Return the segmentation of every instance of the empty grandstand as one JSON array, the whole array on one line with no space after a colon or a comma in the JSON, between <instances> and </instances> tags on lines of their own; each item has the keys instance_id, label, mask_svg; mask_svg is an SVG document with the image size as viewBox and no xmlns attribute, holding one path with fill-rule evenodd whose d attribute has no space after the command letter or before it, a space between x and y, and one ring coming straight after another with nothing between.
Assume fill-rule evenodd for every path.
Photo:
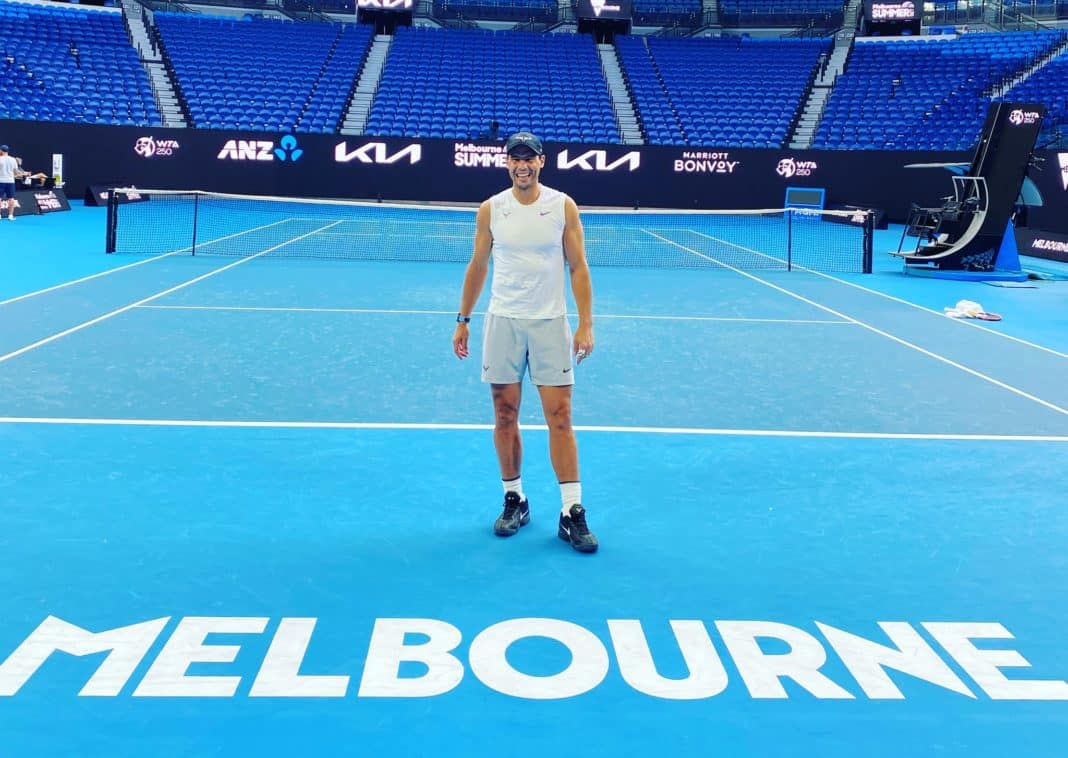
<instances>
[{"instance_id":1,"label":"empty grandstand","mask_svg":"<svg viewBox=\"0 0 1068 758\"><path fill-rule=\"evenodd\" d=\"M531 33L477 29L443 30L416 27L397 30L367 125L368 134L417 137L476 138L492 120L498 121L503 134L529 128L551 141L618 143L620 139L609 94L595 45L588 35Z\"/></svg>"},{"instance_id":2,"label":"empty grandstand","mask_svg":"<svg viewBox=\"0 0 1068 758\"><path fill-rule=\"evenodd\" d=\"M3 64L0 70L0 118L98 123L112 125L159 125L161 121L146 75L128 38L121 13L110 11L86 11L67 5L0 2L0 44L3 50Z\"/></svg>"},{"instance_id":3,"label":"empty grandstand","mask_svg":"<svg viewBox=\"0 0 1068 758\"><path fill-rule=\"evenodd\" d=\"M1039 145L1054 144L1068 144L1068 52L1062 52L1046 65L1007 91L1002 99L1012 101L1040 102L1046 105L1047 111L1039 141Z\"/></svg>"},{"instance_id":4,"label":"empty grandstand","mask_svg":"<svg viewBox=\"0 0 1068 758\"><path fill-rule=\"evenodd\" d=\"M668 38L623 37L617 41L649 143L656 144L715 145L729 147L782 147L809 83L813 82L821 57L831 45L828 39Z\"/></svg>"},{"instance_id":5,"label":"empty grandstand","mask_svg":"<svg viewBox=\"0 0 1068 758\"><path fill-rule=\"evenodd\" d=\"M1030 32L964 35L957 37L932 36L914 39L900 38L857 40L845 73L837 81L816 136L813 147L835 149L966 149L973 145L980 131L987 108L996 87L1005 84L1064 41L1067 33L1053 29Z\"/></svg>"},{"instance_id":6,"label":"empty grandstand","mask_svg":"<svg viewBox=\"0 0 1068 758\"><path fill-rule=\"evenodd\" d=\"M372 32L367 25L315 23L273 20L233 20L173 13L157 13L154 20L168 61L194 127L207 128L336 133L352 88L354 73L358 71L365 56Z\"/></svg>"}]
</instances>

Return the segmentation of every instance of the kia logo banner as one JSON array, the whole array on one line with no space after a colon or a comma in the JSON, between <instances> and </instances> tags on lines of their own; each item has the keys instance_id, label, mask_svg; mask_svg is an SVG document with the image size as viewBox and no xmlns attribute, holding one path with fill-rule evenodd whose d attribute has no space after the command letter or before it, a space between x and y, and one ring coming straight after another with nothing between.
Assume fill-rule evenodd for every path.
<instances>
[{"instance_id":1,"label":"kia logo banner","mask_svg":"<svg viewBox=\"0 0 1068 758\"><path fill-rule=\"evenodd\" d=\"M569 155L569 150L565 149L557 155L557 167L562 170L577 168L586 171L608 172L623 167L632 172L637 170L641 164L641 153L637 151L632 151L611 160L608 157L608 151L601 149L586 150L573 156Z\"/></svg>"},{"instance_id":2,"label":"kia logo banner","mask_svg":"<svg viewBox=\"0 0 1068 758\"><path fill-rule=\"evenodd\" d=\"M373 164L388 165L403 161L413 165L420 162L422 155L422 146L418 144L410 144L392 152L385 142L370 142L355 148L350 151L347 142L341 142L335 147L334 158L337 163L347 163L355 160L367 164Z\"/></svg>"}]
</instances>

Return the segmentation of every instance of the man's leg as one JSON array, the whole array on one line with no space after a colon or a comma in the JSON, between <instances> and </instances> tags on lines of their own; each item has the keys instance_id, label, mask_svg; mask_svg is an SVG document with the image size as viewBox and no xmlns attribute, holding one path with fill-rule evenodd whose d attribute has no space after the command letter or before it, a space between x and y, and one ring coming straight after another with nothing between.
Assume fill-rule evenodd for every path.
<instances>
[{"instance_id":1,"label":"man's leg","mask_svg":"<svg viewBox=\"0 0 1068 758\"><path fill-rule=\"evenodd\" d=\"M521 398L521 383L508 384L491 384L491 389L495 415L494 432L494 442L505 491L504 510L493 526L495 533L500 536L511 536L530 521L528 502L524 499L520 482L522 455L522 444L518 421L518 416Z\"/></svg>"},{"instance_id":2,"label":"man's leg","mask_svg":"<svg viewBox=\"0 0 1068 758\"><path fill-rule=\"evenodd\" d=\"M495 415L494 436L494 443L499 462L502 480L509 481L519 477L521 472L522 446L518 422L518 416L521 398L521 383L514 384L492 384L491 389Z\"/></svg>"},{"instance_id":3,"label":"man's leg","mask_svg":"<svg viewBox=\"0 0 1068 758\"><path fill-rule=\"evenodd\" d=\"M571 416L571 407L572 385L562 386L539 386L538 390L541 397L543 411L549 432L549 447L552 466L559 482L579 482L579 473L577 445L572 427Z\"/></svg>"},{"instance_id":4,"label":"man's leg","mask_svg":"<svg viewBox=\"0 0 1068 758\"><path fill-rule=\"evenodd\" d=\"M548 426L551 463L560 485L562 506L558 535L571 543L574 548L582 552L595 552L598 547L597 539L589 529L585 519L585 510L581 503L581 486L579 476L578 453L571 418L572 385L558 386L538 386L543 412Z\"/></svg>"}]
</instances>

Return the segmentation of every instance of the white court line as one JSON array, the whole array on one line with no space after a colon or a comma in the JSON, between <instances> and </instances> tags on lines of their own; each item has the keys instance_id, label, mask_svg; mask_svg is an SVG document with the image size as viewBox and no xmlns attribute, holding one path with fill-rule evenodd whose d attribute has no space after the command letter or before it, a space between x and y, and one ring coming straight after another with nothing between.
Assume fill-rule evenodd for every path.
<instances>
[{"instance_id":1,"label":"white court line","mask_svg":"<svg viewBox=\"0 0 1068 758\"><path fill-rule=\"evenodd\" d=\"M0 301L0 306L57 290L134 267L177 254L182 250L177 250L158 255L132 263L69 281Z\"/></svg>"},{"instance_id":2,"label":"white court line","mask_svg":"<svg viewBox=\"0 0 1068 758\"><path fill-rule=\"evenodd\" d=\"M170 288L80 324L37 341L0 357L0 363L78 331L101 322L163 296L167 295L230 269L248 262L283 247L315 234L323 229L329 228L339 222L336 221L318 229L291 239L285 242L236 261Z\"/></svg>"},{"instance_id":3,"label":"white court line","mask_svg":"<svg viewBox=\"0 0 1068 758\"><path fill-rule=\"evenodd\" d=\"M791 264L796 268L823 278L921 310L938 316L943 319L947 318L944 313L910 301L851 282L835 276L796 264ZM953 322L981 330L1030 347L1064 358L1068 358L1068 354L1063 353L1056 350L1006 333L967 319L951 319ZM728 245L756 255L782 263L783 260L743 246L693 230L687 230L696 235Z\"/></svg>"},{"instance_id":4,"label":"white court line","mask_svg":"<svg viewBox=\"0 0 1068 758\"><path fill-rule=\"evenodd\" d=\"M449 235L417 234L405 234L389 233L389 239L405 238L418 239L448 239L471 240L470 235ZM322 236L345 238L366 237L381 238L382 234L381 230L367 232L338 232L325 234Z\"/></svg>"},{"instance_id":5,"label":"white court line","mask_svg":"<svg viewBox=\"0 0 1068 758\"><path fill-rule=\"evenodd\" d=\"M302 307L238 306L155 305L154 305L136 306L145 309L173 310L240 311L263 312L331 313L419 315L455 315L455 310L368 309L352 308ZM655 315L603 314L598 313L597 319L624 319L645 320L735 322L855 325L853 321L827 319L819 320L779 319L759 318ZM472 315L486 315L482 312L473 312Z\"/></svg>"},{"instance_id":6,"label":"white court line","mask_svg":"<svg viewBox=\"0 0 1068 758\"><path fill-rule=\"evenodd\" d=\"M848 281L840 278L816 271L811 271L811 273L848 286L895 301L938 316L943 319L947 318L944 313L910 301L857 284ZM1068 358L1068 354L1056 350L991 328L967 319L950 319L950 321L981 330L1004 338L1051 354L1063 358Z\"/></svg>"},{"instance_id":7,"label":"white court line","mask_svg":"<svg viewBox=\"0 0 1068 758\"><path fill-rule=\"evenodd\" d=\"M839 317L850 321L868 330L974 376L1064 415L1068 415L1068 410L980 372L939 354L935 353L869 324L849 316L761 278L649 231L643 229L642 231L693 254L722 266L751 280Z\"/></svg>"},{"instance_id":8,"label":"white court line","mask_svg":"<svg viewBox=\"0 0 1068 758\"><path fill-rule=\"evenodd\" d=\"M63 283L8 299L0 302L0 306L38 295L43 294L76 284L80 283L164 258L186 252L192 249L191 245L129 264ZM286 222L292 219L273 222L245 231L227 235L200 243L201 247L209 245Z\"/></svg>"},{"instance_id":9,"label":"white court line","mask_svg":"<svg viewBox=\"0 0 1068 758\"><path fill-rule=\"evenodd\" d=\"M65 425L90 426L278 429L310 429L428 431L493 431L493 424L358 422L200 420L174 419L70 418L34 417L0 417L0 424ZM1068 435L1004 435L982 434L850 432L794 430L668 427L577 425L573 428L578 432L668 435L726 436L759 437L942 441L1040 442L1068 443ZM545 424L524 425L523 431L548 431Z\"/></svg>"},{"instance_id":10,"label":"white court line","mask_svg":"<svg viewBox=\"0 0 1068 758\"><path fill-rule=\"evenodd\" d=\"M425 225L433 227L444 226L460 226L472 229L472 234L467 236L468 239L473 239L473 224L477 209L470 209L471 220L457 221L436 220L432 219L422 220L410 220L406 219L402 221L394 219L368 220L364 219L340 219L341 223L348 224L354 224L362 226L371 225L377 228L390 223L399 224L405 227L417 225ZM292 220L309 221L323 221L323 217L308 217L294 216ZM466 208L461 210L468 212Z\"/></svg>"}]
</instances>

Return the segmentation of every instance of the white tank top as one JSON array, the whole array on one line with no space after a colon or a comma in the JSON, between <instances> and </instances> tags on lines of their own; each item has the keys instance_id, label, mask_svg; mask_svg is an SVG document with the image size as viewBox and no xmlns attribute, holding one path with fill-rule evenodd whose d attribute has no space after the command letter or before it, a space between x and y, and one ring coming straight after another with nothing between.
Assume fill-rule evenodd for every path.
<instances>
[{"instance_id":1,"label":"white tank top","mask_svg":"<svg viewBox=\"0 0 1068 758\"><path fill-rule=\"evenodd\" d=\"M537 319L555 318L566 314L565 283L565 261L563 247L563 235L565 224L565 194L541 184L539 198L529 206L518 203L510 188L491 197L490 229L493 237L492 249L493 273L488 311L496 315L514 318Z\"/></svg>"},{"instance_id":2,"label":"white tank top","mask_svg":"<svg viewBox=\"0 0 1068 758\"><path fill-rule=\"evenodd\" d=\"M14 183L15 179L15 174L18 168L17 162L15 158L9 155L0 157L0 183Z\"/></svg>"}]
</instances>

